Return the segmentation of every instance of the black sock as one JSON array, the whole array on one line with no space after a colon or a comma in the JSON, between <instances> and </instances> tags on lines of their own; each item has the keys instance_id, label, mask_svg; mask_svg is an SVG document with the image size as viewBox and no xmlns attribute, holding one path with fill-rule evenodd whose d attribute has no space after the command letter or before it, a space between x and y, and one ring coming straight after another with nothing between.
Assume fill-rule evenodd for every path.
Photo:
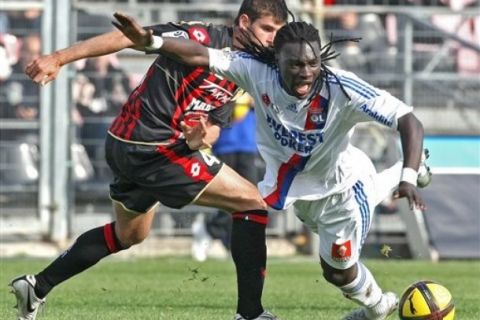
<instances>
[{"instance_id":1,"label":"black sock","mask_svg":"<svg viewBox=\"0 0 480 320\"><path fill-rule=\"evenodd\" d=\"M268 220L268 212L264 210L252 210L233 214L233 221L231 243L231 250L237 273L238 299L237 312L247 319L252 319L258 317L263 311L261 300L266 267L266 256L265 231Z\"/></svg>"},{"instance_id":2,"label":"black sock","mask_svg":"<svg viewBox=\"0 0 480 320\"><path fill-rule=\"evenodd\" d=\"M94 265L103 258L113 253L126 249L121 246L119 241L115 234L114 223L111 223L104 226L89 230L78 237L74 244L42 271L35 276L36 280L35 293L39 298L45 297L55 286Z\"/></svg>"}]
</instances>

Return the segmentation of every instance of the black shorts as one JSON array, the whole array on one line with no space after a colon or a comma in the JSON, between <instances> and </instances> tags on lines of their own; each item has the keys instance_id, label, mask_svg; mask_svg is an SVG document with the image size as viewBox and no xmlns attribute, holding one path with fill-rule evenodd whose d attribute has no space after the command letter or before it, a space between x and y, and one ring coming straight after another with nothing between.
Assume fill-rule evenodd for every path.
<instances>
[{"instance_id":1,"label":"black shorts","mask_svg":"<svg viewBox=\"0 0 480 320\"><path fill-rule=\"evenodd\" d=\"M110 196L112 200L122 203L126 209L140 213L146 212L158 202L172 208L180 208L191 203L212 180L220 170L223 164L215 157L203 152L190 150L186 144L182 142L166 146L146 145L125 142L108 135L105 144L107 162L114 175L114 181L110 185Z\"/></svg>"}]
</instances>

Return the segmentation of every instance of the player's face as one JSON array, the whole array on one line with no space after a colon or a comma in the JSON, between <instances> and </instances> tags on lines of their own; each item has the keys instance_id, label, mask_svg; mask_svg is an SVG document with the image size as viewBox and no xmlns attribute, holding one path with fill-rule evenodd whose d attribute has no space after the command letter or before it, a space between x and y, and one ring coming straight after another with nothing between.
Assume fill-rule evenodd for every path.
<instances>
[{"instance_id":1,"label":"player's face","mask_svg":"<svg viewBox=\"0 0 480 320\"><path fill-rule=\"evenodd\" d=\"M287 93L298 98L303 99L308 96L313 86L315 81L319 76L321 71L320 48L320 44L317 42L308 43L303 41L301 42L290 42L283 45L277 53L277 62L281 76L282 84Z\"/></svg>"},{"instance_id":2,"label":"player's face","mask_svg":"<svg viewBox=\"0 0 480 320\"><path fill-rule=\"evenodd\" d=\"M239 23L240 28L245 29L249 29L256 37L256 39L251 39L257 42L258 41L264 46L268 47L272 47L275 36L277 32L285 23L276 19L271 15L264 15L257 19L253 21L246 15L244 14L240 16Z\"/></svg>"}]
</instances>

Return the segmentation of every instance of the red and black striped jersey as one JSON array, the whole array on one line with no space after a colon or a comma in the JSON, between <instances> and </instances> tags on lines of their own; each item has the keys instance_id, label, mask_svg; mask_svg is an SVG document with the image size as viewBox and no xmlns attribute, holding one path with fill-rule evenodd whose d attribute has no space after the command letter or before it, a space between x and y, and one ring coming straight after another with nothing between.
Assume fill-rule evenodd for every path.
<instances>
[{"instance_id":1,"label":"red and black striped jersey","mask_svg":"<svg viewBox=\"0 0 480 320\"><path fill-rule=\"evenodd\" d=\"M231 104L228 104L235 96L239 89L234 83L212 73L206 68L190 67L177 62L166 56L159 55L150 67L139 86L131 93L127 101L123 106L121 112L114 120L109 130L112 135L122 140L145 144L174 143L182 136L180 121L193 122L207 115L210 121L223 127L228 124L231 113ZM152 26L146 29L152 29L155 35L191 39L213 48L223 48L232 47L233 42L232 33L232 28L224 26L205 25L199 22L183 23L176 24L172 23Z\"/></svg>"}]
</instances>

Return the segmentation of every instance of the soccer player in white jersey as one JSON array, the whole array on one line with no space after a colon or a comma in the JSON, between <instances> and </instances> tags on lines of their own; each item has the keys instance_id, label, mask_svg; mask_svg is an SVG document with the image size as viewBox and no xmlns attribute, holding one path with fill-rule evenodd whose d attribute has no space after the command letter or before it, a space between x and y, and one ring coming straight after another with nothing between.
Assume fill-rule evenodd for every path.
<instances>
[{"instance_id":1,"label":"soccer player in white jersey","mask_svg":"<svg viewBox=\"0 0 480 320\"><path fill-rule=\"evenodd\" d=\"M116 14L118 28L135 43L156 47L158 52L174 56L189 65L209 66L212 71L234 82L250 93L255 100L257 120L257 141L260 152L266 163L266 175L258 187L266 202L274 209L285 209L294 204L299 218L320 236L320 259L325 279L340 289L344 296L362 306L343 319L385 319L397 308L398 298L393 292L383 292L366 266L358 260L371 223L374 208L389 190L396 188L396 197L407 197L411 208L425 209L425 205L416 187L422 153L423 137L423 126L412 112L412 108L387 93L368 84L349 72L330 68L323 63L334 56L330 45L322 47L318 32L312 25L302 22L292 22L281 28L276 35L273 51L243 38L246 52L233 52L207 48L192 42L155 37L137 26L134 20L127 16ZM377 174L370 160L363 152L351 145L350 140L355 124L368 121L375 121L399 131L404 155L403 163Z\"/></svg>"}]
</instances>

